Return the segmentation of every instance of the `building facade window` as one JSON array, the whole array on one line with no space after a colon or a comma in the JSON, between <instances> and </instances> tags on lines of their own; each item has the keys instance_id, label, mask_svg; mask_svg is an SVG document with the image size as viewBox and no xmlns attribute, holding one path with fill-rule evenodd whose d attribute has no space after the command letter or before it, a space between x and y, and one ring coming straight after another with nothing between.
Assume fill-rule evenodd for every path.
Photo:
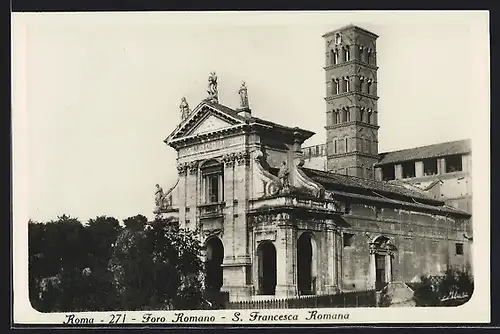
<instances>
[{"instance_id":1,"label":"building facade window","mask_svg":"<svg viewBox=\"0 0 500 334\"><path fill-rule=\"evenodd\" d=\"M345 118L346 122L350 122L351 120L350 113L349 109L346 109L345 112Z\"/></svg>"},{"instance_id":2,"label":"building facade window","mask_svg":"<svg viewBox=\"0 0 500 334\"><path fill-rule=\"evenodd\" d=\"M346 153L349 152L349 143L348 138L345 138L345 151Z\"/></svg>"},{"instance_id":3,"label":"building facade window","mask_svg":"<svg viewBox=\"0 0 500 334\"><path fill-rule=\"evenodd\" d=\"M424 176L435 175L437 174L437 159L433 158L435 159L424 159L423 162L423 170Z\"/></svg>"},{"instance_id":4,"label":"building facade window","mask_svg":"<svg viewBox=\"0 0 500 334\"><path fill-rule=\"evenodd\" d=\"M336 154L338 153L337 143L337 139L334 139L333 142L333 146L334 144L333 149L333 153Z\"/></svg>"},{"instance_id":5,"label":"building facade window","mask_svg":"<svg viewBox=\"0 0 500 334\"><path fill-rule=\"evenodd\" d=\"M224 196L223 189L223 165L215 161L211 161L204 164L201 170L204 186L205 200L205 204L219 203L223 201Z\"/></svg>"},{"instance_id":6,"label":"building facade window","mask_svg":"<svg viewBox=\"0 0 500 334\"><path fill-rule=\"evenodd\" d=\"M350 59L350 53L349 46L346 46L346 48L345 46L343 50L344 54L344 59L345 61L349 61Z\"/></svg>"},{"instance_id":7,"label":"building facade window","mask_svg":"<svg viewBox=\"0 0 500 334\"><path fill-rule=\"evenodd\" d=\"M455 254L458 255L463 255L464 252L463 247L463 243L456 243L455 246Z\"/></svg>"},{"instance_id":8,"label":"building facade window","mask_svg":"<svg viewBox=\"0 0 500 334\"><path fill-rule=\"evenodd\" d=\"M367 123L370 124L372 123L372 113L373 112L369 111L367 113Z\"/></svg>"},{"instance_id":9,"label":"building facade window","mask_svg":"<svg viewBox=\"0 0 500 334\"><path fill-rule=\"evenodd\" d=\"M331 52L331 64L334 65L338 64L338 55L337 51L332 49Z\"/></svg>"},{"instance_id":10,"label":"building facade window","mask_svg":"<svg viewBox=\"0 0 500 334\"><path fill-rule=\"evenodd\" d=\"M342 234L343 238L343 247L349 247L353 245L354 234L350 233L344 233Z\"/></svg>"},{"instance_id":11,"label":"building facade window","mask_svg":"<svg viewBox=\"0 0 500 334\"><path fill-rule=\"evenodd\" d=\"M447 173L458 172L463 170L462 161L462 156L460 155L452 155L454 156L449 156L445 158L446 172Z\"/></svg>"},{"instance_id":12,"label":"building facade window","mask_svg":"<svg viewBox=\"0 0 500 334\"><path fill-rule=\"evenodd\" d=\"M339 124L340 122L340 114L337 110L334 114L335 114L335 124Z\"/></svg>"},{"instance_id":13,"label":"building facade window","mask_svg":"<svg viewBox=\"0 0 500 334\"><path fill-rule=\"evenodd\" d=\"M335 95L339 94L340 92L339 81L336 79L332 79L332 94Z\"/></svg>"},{"instance_id":14,"label":"building facade window","mask_svg":"<svg viewBox=\"0 0 500 334\"><path fill-rule=\"evenodd\" d=\"M345 77L344 79L345 83L345 87L346 87L345 91L348 92L350 92L350 82L349 77Z\"/></svg>"},{"instance_id":15,"label":"building facade window","mask_svg":"<svg viewBox=\"0 0 500 334\"><path fill-rule=\"evenodd\" d=\"M382 179L383 181L387 181L394 180L395 178L395 169L394 165L385 165L381 167L382 171Z\"/></svg>"},{"instance_id":16,"label":"building facade window","mask_svg":"<svg viewBox=\"0 0 500 334\"><path fill-rule=\"evenodd\" d=\"M408 162L406 162L402 164L403 179L404 178L411 178L415 177L415 163L412 161Z\"/></svg>"}]
</instances>

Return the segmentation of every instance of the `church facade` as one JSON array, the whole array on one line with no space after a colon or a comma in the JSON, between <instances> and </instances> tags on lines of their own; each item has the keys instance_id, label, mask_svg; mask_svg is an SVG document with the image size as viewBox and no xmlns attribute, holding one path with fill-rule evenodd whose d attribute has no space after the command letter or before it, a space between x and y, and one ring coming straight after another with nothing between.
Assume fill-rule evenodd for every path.
<instances>
[{"instance_id":1,"label":"church facade","mask_svg":"<svg viewBox=\"0 0 500 334\"><path fill-rule=\"evenodd\" d=\"M176 219L181 228L198 230L205 248L206 288L215 291L227 291L231 301L289 297L382 288L391 282L402 283L413 281L426 274L440 275L449 267L470 268L471 233L469 204L454 205L441 195L442 184L459 178L466 186L462 192L463 204L470 200L470 149L445 150L426 157L423 149L419 154L378 154L376 35L359 27L348 26L325 35L326 119L327 142L323 145L305 148L304 142L315 134L305 129L285 126L256 117L250 108L245 83L239 90L241 100L239 108L234 109L219 103L216 73L210 74L206 99L191 110L184 97L181 103L181 122L164 142L177 151L178 181L165 193L158 187L155 213ZM462 171L447 171L444 161L452 155L467 156L461 160ZM413 163L414 177L402 177L401 170L409 162ZM424 176L421 168L435 166L427 158L436 160L436 173Z\"/></svg>"}]
</instances>

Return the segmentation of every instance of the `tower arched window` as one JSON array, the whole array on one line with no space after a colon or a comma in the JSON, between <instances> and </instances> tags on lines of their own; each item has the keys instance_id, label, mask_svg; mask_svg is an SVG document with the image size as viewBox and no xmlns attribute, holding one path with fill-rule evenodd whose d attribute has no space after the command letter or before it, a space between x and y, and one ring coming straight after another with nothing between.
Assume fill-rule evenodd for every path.
<instances>
[{"instance_id":1,"label":"tower arched window","mask_svg":"<svg viewBox=\"0 0 500 334\"><path fill-rule=\"evenodd\" d=\"M337 50L333 49L331 51L331 64L334 65L338 64L338 55Z\"/></svg>"},{"instance_id":2,"label":"tower arched window","mask_svg":"<svg viewBox=\"0 0 500 334\"><path fill-rule=\"evenodd\" d=\"M333 153L336 154L338 153L337 140L335 137L333 140Z\"/></svg>"},{"instance_id":3,"label":"tower arched window","mask_svg":"<svg viewBox=\"0 0 500 334\"><path fill-rule=\"evenodd\" d=\"M368 124L372 124L372 117L373 119L372 115L372 111L370 109L367 113L367 122Z\"/></svg>"},{"instance_id":4,"label":"tower arched window","mask_svg":"<svg viewBox=\"0 0 500 334\"><path fill-rule=\"evenodd\" d=\"M350 110L348 109L349 108L345 109L345 116L346 116L345 118L346 122L350 122L351 120L350 114Z\"/></svg>"},{"instance_id":5,"label":"tower arched window","mask_svg":"<svg viewBox=\"0 0 500 334\"><path fill-rule=\"evenodd\" d=\"M349 77L344 77L345 85L346 88L345 89L346 92L349 92L350 90L350 81Z\"/></svg>"},{"instance_id":6,"label":"tower arched window","mask_svg":"<svg viewBox=\"0 0 500 334\"><path fill-rule=\"evenodd\" d=\"M349 143L347 136L345 139L345 151L346 153L349 152L349 145L348 147Z\"/></svg>"},{"instance_id":7,"label":"tower arched window","mask_svg":"<svg viewBox=\"0 0 500 334\"><path fill-rule=\"evenodd\" d=\"M366 120L365 121L366 115L366 113L363 107L362 109L361 107L360 112L360 120L361 122L365 122Z\"/></svg>"},{"instance_id":8,"label":"tower arched window","mask_svg":"<svg viewBox=\"0 0 500 334\"><path fill-rule=\"evenodd\" d=\"M367 82L366 87L366 92L367 94L371 94L372 88L372 84L373 82L370 78Z\"/></svg>"},{"instance_id":9,"label":"tower arched window","mask_svg":"<svg viewBox=\"0 0 500 334\"><path fill-rule=\"evenodd\" d=\"M340 112L336 111L335 114L335 124L339 124L340 122Z\"/></svg>"},{"instance_id":10,"label":"tower arched window","mask_svg":"<svg viewBox=\"0 0 500 334\"><path fill-rule=\"evenodd\" d=\"M350 53L349 46L345 46L343 49L344 55L344 59L345 61L349 61L350 59Z\"/></svg>"},{"instance_id":11,"label":"tower arched window","mask_svg":"<svg viewBox=\"0 0 500 334\"><path fill-rule=\"evenodd\" d=\"M332 93L335 95L340 93L340 89L339 80L337 79L332 79Z\"/></svg>"}]
</instances>

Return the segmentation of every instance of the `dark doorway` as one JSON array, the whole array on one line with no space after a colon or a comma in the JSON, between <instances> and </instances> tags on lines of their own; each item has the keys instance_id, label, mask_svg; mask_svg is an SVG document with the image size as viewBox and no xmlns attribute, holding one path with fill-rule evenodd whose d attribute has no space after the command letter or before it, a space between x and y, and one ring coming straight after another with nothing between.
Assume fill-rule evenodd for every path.
<instances>
[{"instance_id":1,"label":"dark doorway","mask_svg":"<svg viewBox=\"0 0 500 334\"><path fill-rule=\"evenodd\" d=\"M385 259L385 255L375 254L376 275L376 280L375 285L377 290L379 290L385 286L386 282L386 271L385 266L386 268Z\"/></svg>"},{"instance_id":2,"label":"dark doorway","mask_svg":"<svg viewBox=\"0 0 500 334\"><path fill-rule=\"evenodd\" d=\"M223 284L223 275L222 264L224 256L224 252L223 245L220 239L215 237L209 239L206 243L206 290L213 292L219 292Z\"/></svg>"},{"instance_id":3,"label":"dark doorway","mask_svg":"<svg viewBox=\"0 0 500 334\"><path fill-rule=\"evenodd\" d=\"M309 295L315 293L314 289L313 264L313 249L311 235L307 233L303 233L299 238L297 244L297 262L298 266L297 270L298 288L300 295Z\"/></svg>"},{"instance_id":4,"label":"dark doorway","mask_svg":"<svg viewBox=\"0 0 500 334\"><path fill-rule=\"evenodd\" d=\"M275 294L277 279L276 254L276 250L274 246L271 242L263 242L258 248L258 256L259 266L258 270L259 286L259 294L264 295L273 295Z\"/></svg>"}]
</instances>

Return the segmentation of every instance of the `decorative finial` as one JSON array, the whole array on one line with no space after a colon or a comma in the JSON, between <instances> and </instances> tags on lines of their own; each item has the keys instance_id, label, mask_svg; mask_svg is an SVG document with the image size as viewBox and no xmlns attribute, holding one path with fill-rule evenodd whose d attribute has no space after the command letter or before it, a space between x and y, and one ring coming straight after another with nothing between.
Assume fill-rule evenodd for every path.
<instances>
[{"instance_id":1,"label":"decorative finial","mask_svg":"<svg viewBox=\"0 0 500 334\"><path fill-rule=\"evenodd\" d=\"M179 106L181 114L181 121L187 118L191 112L187 101L185 97L182 97L180 106Z\"/></svg>"},{"instance_id":2,"label":"decorative finial","mask_svg":"<svg viewBox=\"0 0 500 334\"><path fill-rule=\"evenodd\" d=\"M208 101L215 102L213 103L218 103L218 94L217 81L217 77L215 72L211 72L209 77L208 80L208 91L207 89L208 97L205 99Z\"/></svg>"},{"instance_id":3,"label":"decorative finial","mask_svg":"<svg viewBox=\"0 0 500 334\"><path fill-rule=\"evenodd\" d=\"M249 105L247 88L245 83L246 82L242 81L241 86L238 92L240 96L240 108L243 109L249 109Z\"/></svg>"}]
</instances>

